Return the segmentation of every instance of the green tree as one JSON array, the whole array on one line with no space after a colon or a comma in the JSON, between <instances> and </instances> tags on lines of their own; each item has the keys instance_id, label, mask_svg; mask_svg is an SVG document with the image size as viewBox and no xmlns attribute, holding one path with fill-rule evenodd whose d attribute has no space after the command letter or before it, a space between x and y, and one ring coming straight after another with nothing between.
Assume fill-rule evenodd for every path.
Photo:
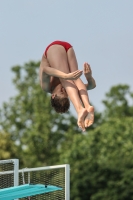
<instances>
[{"instance_id":1,"label":"green tree","mask_svg":"<svg viewBox=\"0 0 133 200\"><path fill-rule=\"evenodd\" d=\"M106 96L106 100L104 100L105 107L105 111L102 117L101 121L102 123L94 129L90 129L84 134L75 135L70 139L66 140L62 146L62 150L60 158L63 163L70 163L71 169L71 199L74 200L114 200L133 200L133 194L132 190L133 184L133 141L133 119L132 104L128 101L132 102L132 93L127 85L119 85L112 87ZM66 135L69 137L69 134Z\"/></svg>"},{"instance_id":2,"label":"green tree","mask_svg":"<svg viewBox=\"0 0 133 200\"><path fill-rule=\"evenodd\" d=\"M17 147L11 139L11 135L8 133L0 132L0 160L10 159L11 157L15 158L17 153Z\"/></svg>"},{"instance_id":3,"label":"green tree","mask_svg":"<svg viewBox=\"0 0 133 200\"><path fill-rule=\"evenodd\" d=\"M133 120L131 117L127 117L124 122L117 118L111 119L101 125L94 130L89 132L85 135L74 135L72 139L72 143L67 144L65 143L63 144L61 156L60 158L63 163L70 163L71 169L71 199L74 200L123 200L133 200L133 193L132 189L133 185L133 126Z\"/></svg>"},{"instance_id":4,"label":"green tree","mask_svg":"<svg viewBox=\"0 0 133 200\"><path fill-rule=\"evenodd\" d=\"M107 94L106 92L106 99L104 100L103 101L105 108L105 118L112 117L127 117L125 116L133 117L133 92L131 92L130 87L128 85L124 85L120 84L121 85L113 86Z\"/></svg>"}]
</instances>

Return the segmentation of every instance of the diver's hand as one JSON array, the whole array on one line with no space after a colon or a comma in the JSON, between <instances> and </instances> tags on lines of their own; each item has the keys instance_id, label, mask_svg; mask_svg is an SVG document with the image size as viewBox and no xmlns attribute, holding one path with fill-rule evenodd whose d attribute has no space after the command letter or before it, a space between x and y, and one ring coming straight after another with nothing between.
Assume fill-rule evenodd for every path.
<instances>
[{"instance_id":1,"label":"diver's hand","mask_svg":"<svg viewBox=\"0 0 133 200\"><path fill-rule=\"evenodd\" d=\"M82 70L79 70L75 71L71 73L65 75L64 79L67 80L76 80L82 75L83 71Z\"/></svg>"},{"instance_id":2,"label":"diver's hand","mask_svg":"<svg viewBox=\"0 0 133 200\"><path fill-rule=\"evenodd\" d=\"M88 63L84 63L84 74L87 80L91 78L92 78L92 71L90 65Z\"/></svg>"}]
</instances>

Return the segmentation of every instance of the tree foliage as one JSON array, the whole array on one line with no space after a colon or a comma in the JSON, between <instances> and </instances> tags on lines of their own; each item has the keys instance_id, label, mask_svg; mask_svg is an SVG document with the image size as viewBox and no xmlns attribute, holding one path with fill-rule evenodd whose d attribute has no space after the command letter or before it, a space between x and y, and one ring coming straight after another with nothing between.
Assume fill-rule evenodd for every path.
<instances>
[{"instance_id":1,"label":"tree foliage","mask_svg":"<svg viewBox=\"0 0 133 200\"><path fill-rule=\"evenodd\" d=\"M133 94L128 85L121 85L113 86L106 95L103 101L105 109L102 113L95 112L95 124L84 133L83 133L78 129L75 117L69 112L66 114L58 114L50 107L50 96L42 91L39 85L38 72L39 62L32 62L32 61L21 66L16 66L12 68L14 75L13 82L17 91L17 95L11 98L8 102L4 103L0 111L0 159L17 158L20 160L20 167L32 167L46 165L54 165L58 164L69 163L71 167L71 200L133 200L133 194L132 189L133 185L133 113Z\"/></svg>"},{"instance_id":2,"label":"tree foliage","mask_svg":"<svg viewBox=\"0 0 133 200\"><path fill-rule=\"evenodd\" d=\"M74 200L108 200L126 200L124 199L133 200L133 193L132 189L133 185L133 131L133 119L128 117L124 122L117 118L111 119L95 129L94 131L90 131L85 135L77 135L73 136L72 142L68 149L67 144L64 144L64 148L61 154L61 160L66 163L70 163L71 169L71 199Z\"/></svg>"},{"instance_id":3,"label":"tree foliage","mask_svg":"<svg viewBox=\"0 0 133 200\"><path fill-rule=\"evenodd\" d=\"M133 194L132 190L133 184L133 178L132 174L133 170L133 159L132 161L133 153L133 106L131 103L133 99L132 93L128 85L120 85L112 87L106 96L106 100L103 101L105 105L105 109L103 113L103 120L101 124L92 130L88 130L85 135L74 135L71 140L66 140L62 146L62 151L60 155L62 161L66 163L70 163L71 169L71 199L74 200L113 200L133 200Z\"/></svg>"},{"instance_id":4,"label":"tree foliage","mask_svg":"<svg viewBox=\"0 0 133 200\"><path fill-rule=\"evenodd\" d=\"M15 154L16 156L17 151L17 147L11 139L11 135L9 133L1 132L0 133L0 160L4 160L12 158L14 158Z\"/></svg>"},{"instance_id":5,"label":"tree foliage","mask_svg":"<svg viewBox=\"0 0 133 200\"><path fill-rule=\"evenodd\" d=\"M132 117L133 115L133 92L130 91L130 87L127 85L123 85L119 84L121 85L113 86L107 94L106 92L106 98L103 102L105 106L105 118L112 117L128 117L126 116Z\"/></svg>"}]
</instances>

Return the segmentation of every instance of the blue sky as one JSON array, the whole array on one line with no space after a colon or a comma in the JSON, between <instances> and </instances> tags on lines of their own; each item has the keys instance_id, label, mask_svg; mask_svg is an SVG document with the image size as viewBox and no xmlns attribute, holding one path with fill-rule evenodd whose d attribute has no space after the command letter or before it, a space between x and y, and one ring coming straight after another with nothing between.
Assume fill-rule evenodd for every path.
<instances>
[{"instance_id":1,"label":"blue sky","mask_svg":"<svg viewBox=\"0 0 133 200\"><path fill-rule=\"evenodd\" d=\"M81 70L84 62L89 62L93 71L93 75L96 80L97 85L96 89L89 91L90 100L99 112L103 109L101 101L104 99L106 91L107 93L111 86L119 84L129 84L133 92L133 0L93 0L76 0L28 0L1 0L0 3L0 69L0 108L4 101L8 101L10 97L16 95L16 90L13 85L12 82L13 75L10 68L15 65L22 65L30 60L39 61L47 45L54 40L62 40L67 41L73 45L76 53L79 66ZM85 79L82 75L82 79L85 83ZM72 108L72 113L75 114L73 107Z\"/></svg>"}]
</instances>

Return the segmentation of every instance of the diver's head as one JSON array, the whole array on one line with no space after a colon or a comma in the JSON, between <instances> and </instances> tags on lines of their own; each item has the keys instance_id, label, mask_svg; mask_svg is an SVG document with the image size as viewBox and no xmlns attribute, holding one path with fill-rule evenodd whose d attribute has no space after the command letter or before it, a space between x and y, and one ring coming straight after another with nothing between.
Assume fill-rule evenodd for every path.
<instances>
[{"instance_id":1,"label":"diver's head","mask_svg":"<svg viewBox=\"0 0 133 200\"><path fill-rule=\"evenodd\" d=\"M54 108L57 113L64 113L68 111L70 106L70 102L68 98L68 96L65 89L63 88L61 84L57 85L59 86L56 86L52 93L51 98L51 104L53 108Z\"/></svg>"}]
</instances>

